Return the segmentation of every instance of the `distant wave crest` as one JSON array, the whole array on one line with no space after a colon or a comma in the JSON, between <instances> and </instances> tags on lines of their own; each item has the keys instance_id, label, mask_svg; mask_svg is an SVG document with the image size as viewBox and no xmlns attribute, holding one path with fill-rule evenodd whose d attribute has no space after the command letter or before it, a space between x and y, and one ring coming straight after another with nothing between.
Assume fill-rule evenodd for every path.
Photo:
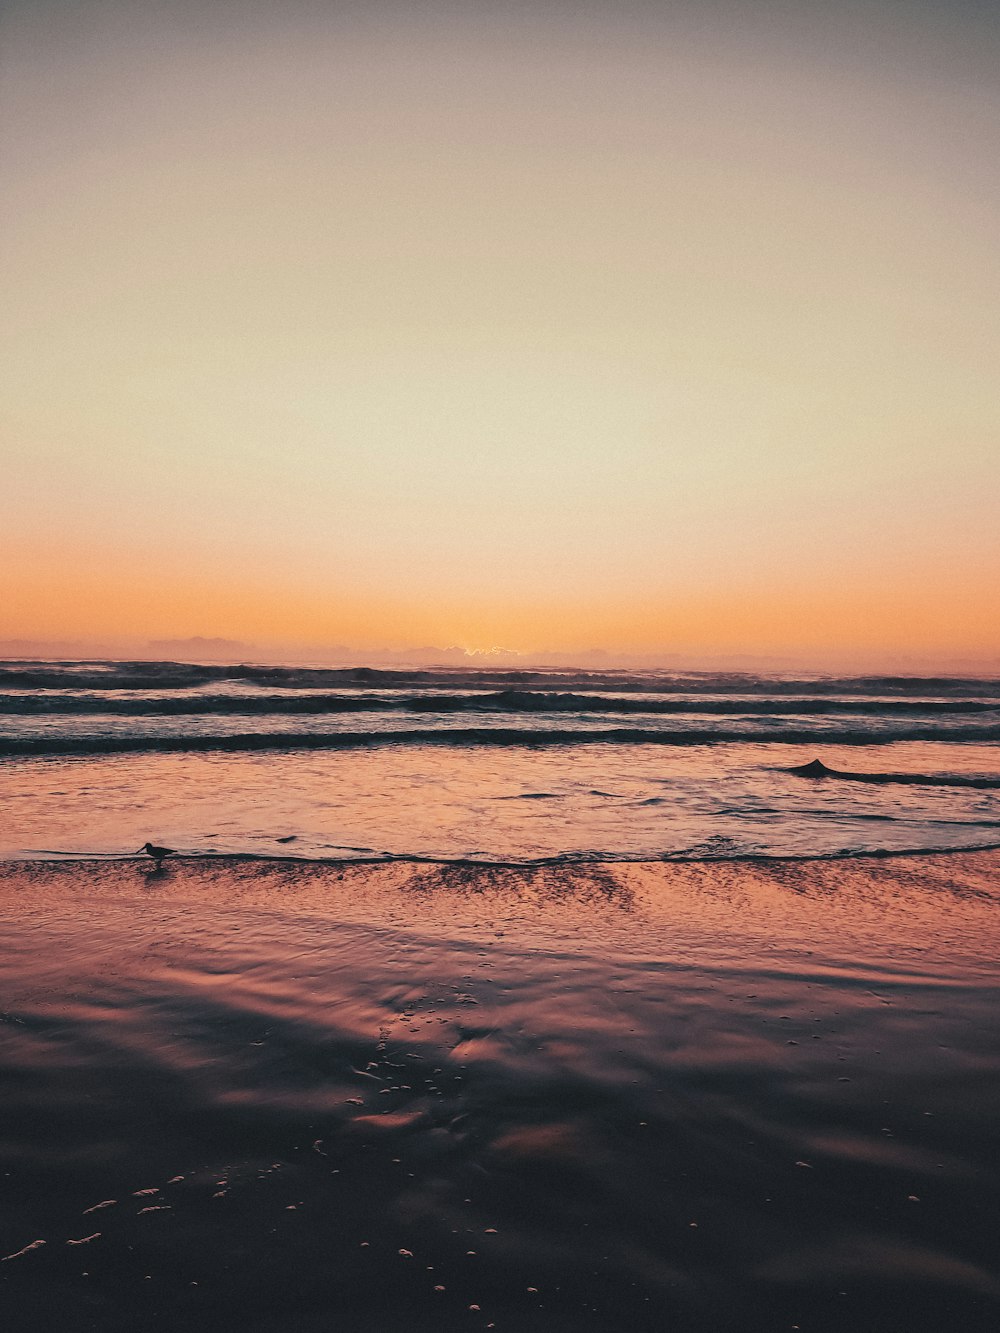
<instances>
[{"instance_id":1,"label":"distant wave crest","mask_svg":"<svg viewBox=\"0 0 1000 1333\"><path fill-rule=\"evenodd\" d=\"M361 688L459 690L563 690L591 693L599 691L783 696L880 696L884 698L1000 699L1000 679L888 675L795 677L726 672L614 671L540 669L496 670L477 668L389 669L366 667L297 667L253 664L202 664L140 661L74 662L0 661L0 690L188 690L227 683L292 690Z\"/></svg>"},{"instance_id":2,"label":"distant wave crest","mask_svg":"<svg viewBox=\"0 0 1000 1333\"><path fill-rule=\"evenodd\" d=\"M973 716L994 713L1000 721L1000 699L874 699L851 697L714 697L702 694L696 698L610 696L606 694L513 689L464 693L360 693L270 692L250 695L173 693L154 696L147 693L94 691L83 693L0 693L0 714L28 716L86 715L145 716L196 716L329 715L370 712L560 714L690 715L751 716L839 715L903 717Z\"/></svg>"},{"instance_id":3,"label":"distant wave crest","mask_svg":"<svg viewBox=\"0 0 1000 1333\"><path fill-rule=\"evenodd\" d=\"M496 746L573 746L581 744L687 746L734 742L758 744L817 744L815 730L766 729L750 732L724 728L674 730L626 727L558 729L548 728L497 727L493 728L419 728L379 731L309 732L269 732L222 735L187 735L165 736L120 735L3 737L0 741L0 756L12 756L212 751L329 750L391 745ZM860 746L910 740L931 740L949 742L1000 742L1000 725L956 727L946 732L932 726L887 730L847 729L824 732L822 743Z\"/></svg>"}]
</instances>

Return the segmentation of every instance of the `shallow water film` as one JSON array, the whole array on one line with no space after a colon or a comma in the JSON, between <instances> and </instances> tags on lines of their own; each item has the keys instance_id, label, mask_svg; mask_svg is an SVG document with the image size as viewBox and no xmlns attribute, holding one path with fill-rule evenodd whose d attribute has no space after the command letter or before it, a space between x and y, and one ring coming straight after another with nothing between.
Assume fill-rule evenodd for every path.
<instances>
[{"instance_id":1,"label":"shallow water film","mask_svg":"<svg viewBox=\"0 0 1000 1333\"><path fill-rule=\"evenodd\" d=\"M320 865L196 859L150 863L6 863L0 867L0 1126L0 1300L10 1329L218 1328L404 1330L869 1330L995 1329L1000 1321L1000 991L996 967L1000 860L994 852L820 861L515 868Z\"/></svg>"}]
</instances>

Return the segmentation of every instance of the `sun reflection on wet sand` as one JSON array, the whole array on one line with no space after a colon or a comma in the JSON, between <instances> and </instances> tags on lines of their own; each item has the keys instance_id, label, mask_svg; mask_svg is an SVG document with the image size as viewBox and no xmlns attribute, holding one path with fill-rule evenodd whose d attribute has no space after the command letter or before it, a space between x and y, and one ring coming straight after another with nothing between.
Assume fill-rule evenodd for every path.
<instances>
[{"instance_id":1,"label":"sun reflection on wet sand","mask_svg":"<svg viewBox=\"0 0 1000 1333\"><path fill-rule=\"evenodd\" d=\"M940 1329L943 1319L986 1330L1000 1313L993 1243L999 1221L995 1127L1000 1095L996 960L1000 857L980 854L858 860L564 868L374 867L184 859L156 871L133 862L1 865L3 988L5 1210L0 1281L14 1318L57 1319L67 1328L234 1326L328 1328L332 1310L352 1328L695 1329L849 1328Z\"/></svg>"}]
</instances>

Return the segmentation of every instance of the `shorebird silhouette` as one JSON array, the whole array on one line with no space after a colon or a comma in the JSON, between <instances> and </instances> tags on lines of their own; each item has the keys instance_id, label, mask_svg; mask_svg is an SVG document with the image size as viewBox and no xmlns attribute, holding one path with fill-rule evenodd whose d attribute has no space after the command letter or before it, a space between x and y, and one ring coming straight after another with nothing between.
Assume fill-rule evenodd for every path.
<instances>
[{"instance_id":1,"label":"shorebird silhouette","mask_svg":"<svg viewBox=\"0 0 1000 1333\"><path fill-rule=\"evenodd\" d=\"M147 841L139 851L147 853L154 861L157 869L161 868L164 858L177 854L176 850L164 847L154 845Z\"/></svg>"}]
</instances>

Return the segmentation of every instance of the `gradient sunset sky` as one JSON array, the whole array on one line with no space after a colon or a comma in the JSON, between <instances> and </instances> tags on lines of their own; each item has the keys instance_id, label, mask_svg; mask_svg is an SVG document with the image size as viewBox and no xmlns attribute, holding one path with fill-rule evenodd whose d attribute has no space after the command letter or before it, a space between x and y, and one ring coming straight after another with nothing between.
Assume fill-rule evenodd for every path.
<instances>
[{"instance_id":1,"label":"gradient sunset sky","mask_svg":"<svg viewBox=\"0 0 1000 1333\"><path fill-rule=\"evenodd\" d=\"M2 22L3 473L0 638L103 640L214 634L265 644L505 646L521 650L798 654L805 660L1000 657L1000 151L1000 19L990 3L516 3L309 3L6 0Z\"/></svg>"}]
</instances>

